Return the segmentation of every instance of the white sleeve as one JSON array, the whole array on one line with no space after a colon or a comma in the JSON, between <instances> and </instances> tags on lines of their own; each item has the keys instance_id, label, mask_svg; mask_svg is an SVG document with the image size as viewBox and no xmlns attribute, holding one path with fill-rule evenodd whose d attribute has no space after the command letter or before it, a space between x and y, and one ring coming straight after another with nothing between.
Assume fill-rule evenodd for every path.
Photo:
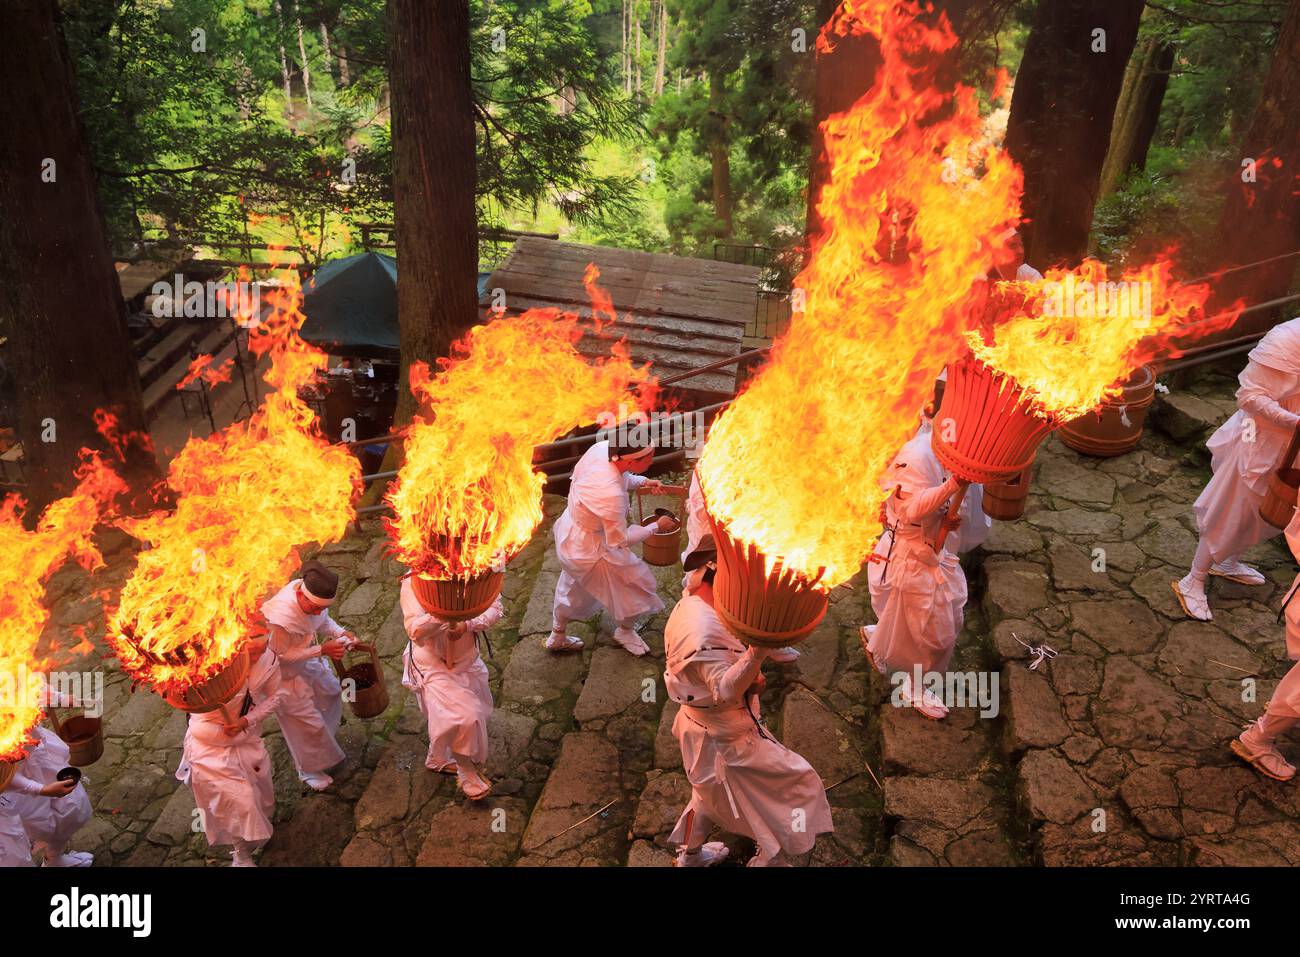
<instances>
[{"instance_id":1,"label":"white sleeve","mask_svg":"<svg viewBox=\"0 0 1300 957\"><path fill-rule=\"evenodd\" d=\"M746 692L761 672L762 659L751 646L729 667L718 661L699 661L697 665L703 673L704 682L712 693L716 703L720 705L743 703Z\"/></svg>"},{"instance_id":2,"label":"white sleeve","mask_svg":"<svg viewBox=\"0 0 1300 957\"><path fill-rule=\"evenodd\" d=\"M258 688L254 699L254 705L245 717L248 721L250 733L260 735L262 722L283 703L288 696L288 691L282 686L278 662ZM263 698L259 703L258 697Z\"/></svg>"},{"instance_id":3,"label":"white sleeve","mask_svg":"<svg viewBox=\"0 0 1300 957\"><path fill-rule=\"evenodd\" d=\"M301 642L280 625L270 625L270 646L272 651L281 661L293 663L320 656L322 652L320 646L311 641Z\"/></svg>"},{"instance_id":4,"label":"white sleeve","mask_svg":"<svg viewBox=\"0 0 1300 957\"><path fill-rule=\"evenodd\" d=\"M653 526L625 525L625 516L602 513L600 517L604 530L606 543L612 547L626 546L644 541L653 534Z\"/></svg>"},{"instance_id":5,"label":"white sleeve","mask_svg":"<svg viewBox=\"0 0 1300 957\"><path fill-rule=\"evenodd\" d=\"M1237 405L1250 416L1270 422L1280 428L1293 431L1300 422L1300 416L1283 408L1276 398L1295 387L1295 377L1250 360L1239 376L1240 386L1236 394Z\"/></svg>"},{"instance_id":6,"label":"white sleeve","mask_svg":"<svg viewBox=\"0 0 1300 957\"><path fill-rule=\"evenodd\" d=\"M19 772L16 771L7 790L22 794L34 796L40 796L43 785L36 781Z\"/></svg>"},{"instance_id":7,"label":"white sleeve","mask_svg":"<svg viewBox=\"0 0 1300 957\"><path fill-rule=\"evenodd\" d=\"M346 633L346 629L333 620L328 611L322 612L322 622L320 630L330 637L335 638L343 636Z\"/></svg>"},{"instance_id":8,"label":"white sleeve","mask_svg":"<svg viewBox=\"0 0 1300 957\"><path fill-rule=\"evenodd\" d=\"M476 633L488 630L496 624L504 615L504 609L502 599L498 596L492 605L479 616L464 623L466 631L470 633Z\"/></svg>"},{"instance_id":9,"label":"white sleeve","mask_svg":"<svg viewBox=\"0 0 1300 957\"><path fill-rule=\"evenodd\" d=\"M897 511L901 519L908 522L916 522L938 509L959 487L956 479L951 477L941 485L914 492L905 498L899 497L897 503Z\"/></svg>"}]
</instances>

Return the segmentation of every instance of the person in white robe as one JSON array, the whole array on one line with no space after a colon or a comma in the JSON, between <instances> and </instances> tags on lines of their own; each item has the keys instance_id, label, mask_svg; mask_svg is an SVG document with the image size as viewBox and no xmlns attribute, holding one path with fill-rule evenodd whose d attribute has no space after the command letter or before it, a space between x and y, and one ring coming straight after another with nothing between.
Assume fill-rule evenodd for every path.
<instances>
[{"instance_id":1,"label":"person in white robe","mask_svg":"<svg viewBox=\"0 0 1300 957\"><path fill-rule=\"evenodd\" d=\"M276 712L279 724L301 780L315 791L325 790L334 782L326 772L343 761L345 754L335 739L342 717L342 687L333 669L324 659L341 660L358 639L331 619L328 610L337 595L338 575L318 562L310 561L303 566L302 577L291 581L261 607L270 631L270 647L280 663L282 686L286 692ZM328 636L318 645L317 635Z\"/></svg>"},{"instance_id":2,"label":"person in white robe","mask_svg":"<svg viewBox=\"0 0 1300 957\"><path fill-rule=\"evenodd\" d=\"M21 867L34 867L32 847L23 825L15 798L21 793L15 783L15 775L7 773L14 769L10 766L0 766L0 868ZM25 778L22 787L40 792L39 786Z\"/></svg>"},{"instance_id":3,"label":"person in white robe","mask_svg":"<svg viewBox=\"0 0 1300 957\"><path fill-rule=\"evenodd\" d=\"M954 546L959 556L986 542L991 531L992 521L983 510L983 485L973 483L968 486L959 511L960 524L945 544ZM889 572L889 562L894 543L894 528L897 519L892 510L893 499L886 502L886 526L875 546L873 557L868 566L868 582L872 608L878 619L883 616L894 578ZM937 397L935 403L922 411L920 425L914 438L924 438L926 443L913 446L913 457L926 457L925 471L938 474L942 469L930 443L933 417L938 406ZM875 625L863 626L862 632L864 643ZM940 381L946 380L946 368L940 377ZM894 487L886 480L884 484L887 489Z\"/></svg>"},{"instance_id":4,"label":"person in white robe","mask_svg":"<svg viewBox=\"0 0 1300 957\"><path fill-rule=\"evenodd\" d=\"M1200 538L1189 574L1171 585L1186 614L1199 620L1212 620L1206 587L1209 575L1248 585L1263 585L1267 579L1256 569L1240 561L1241 553L1280 532L1258 514L1268 488L1270 474L1300 424L1300 317L1274 326L1248 355L1248 363L1239 376L1238 409L1207 441L1213 475L1193 506Z\"/></svg>"},{"instance_id":5,"label":"person in white robe","mask_svg":"<svg viewBox=\"0 0 1300 957\"><path fill-rule=\"evenodd\" d=\"M478 650L478 636L493 627L504 615L504 606L499 595L488 610L467 622L451 622L426 611L419 602L409 578L401 581L400 604L409 641L404 654L403 685L416 693L418 705L427 722L429 746L425 764L432 771L456 774L459 788L469 800L481 800L490 794L491 785L481 772L489 753L488 721L493 709L488 670Z\"/></svg>"},{"instance_id":6,"label":"person in white robe","mask_svg":"<svg viewBox=\"0 0 1300 957\"><path fill-rule=\"evenodd\" d=\"M190 715L176 778L192 790L204 833L210 846L231 846L233 867L256 867L253 854L272 837L275 806L272 763L262 738L262 724L281 704L286 694L281 682L280 665L265 636L249 640L250 673L245 685L222 709Z\"/></svg>"},{"instance_id":7,"label":"person in white robe","mask_svg":"<svg viewBox=\"0 0 1300 957\"><path fill-rule=\"evenodd\" d=\"M70 852L66 849L76 832L92 818L93 812L83 779L58 781L58 773L69 766L71 754L68 746L54 731L38 726L32 730L36 740L22 760L18 762L13 780L0 801L10 804L19 821L30 847L27 858L30 863L32 851L43 858L43 865L50 867L89 867L93 861L93 855L87 852ZM15 848L11 847L7 854L12 854ZM17 848L21 857L21 844Z\"/></svg>"},{"instance_id":8,"label":"person in white robe","mask_svg":"<svg viewBox=\"0 0 1300 957\"><path fill-rule=\"evenodd\" d=\"M581 651L583 641L566 633L568 622L589 618L605 608L615 621L614 640L632 655L641 656L650 650L635 629L638 619L664 609L652 570L630 547L648 538L655 530L670 531L674 522L665 516L655 525L634 525L629 522L629 492L643 487L651 493L662 490L664 486L641 475L653 460L654 447L621 447L604 440L595 443L574 466L566 509L554 526L556 549L562 571L554 594L553 629L545 644L551 652Z\"/></svg>"},{"instance_id":9,"label":"person in white robe","mask_svg":"<svg viewBox=\"0 0 1300 957\"><path fill-rule=\"evenodd\" d=\"M1292 780L1297 770L1282 754L1276 744L1278 737L1300 723L1300 594L1300 574L1298 574L1283 599L1280 617L1284 620L1287 657L1294 663L1275 690L1262 715L1248 726L1242 734L1230 744L1233 752L1266 776L1282 781ZM1285 530L1285 540L1296 561L1300 563L1300 509Z\"/></svg>"},{"instance_id":10,"label":"person in white robe","mask_svg":"<svg viewBox=\"0 0 1300 957\"><path fill-rule=\"evenodd\" d=\"M889 676L903 702L931 719L945 718L949 708L927 688L915 688L914 674L918 666L923 676L947 671L964 618L968 586L956 553L958 538L950 534L939 553L933 546L952 499L964 482L946 473L932 452L930 434L926 431L910 440L892 461L884 486L894 490L885 504L890 540L887 563L879 565L883 608L877 608L877 589L873 589L872 605L879 623L861 628L861 639L876 669Z\"/></svg>"},{"instance_id":11,"label":"person in white robe","mask_svg":"<svg viewBox=\"0 0 1300 957\"><path fill-rule=\"evenodd\" d=\"M681 748L684 768L693 793L669 840L678 846L677 866L708 866L724 860L729 852L723 843L706 840L715 827L753 839L758 848L749 866L773 866L812 849L817 835L834 830L822 779L804 758L782 745L760 723L759 691L765 650L744 645L724 625L714 609L713 579L717 569L715 541L708 534L684 562L689 576L686 594L676 605L665 628L667 663L665 681L668 694L680 707L672 728Z\"/></svg>"}]
</instances>

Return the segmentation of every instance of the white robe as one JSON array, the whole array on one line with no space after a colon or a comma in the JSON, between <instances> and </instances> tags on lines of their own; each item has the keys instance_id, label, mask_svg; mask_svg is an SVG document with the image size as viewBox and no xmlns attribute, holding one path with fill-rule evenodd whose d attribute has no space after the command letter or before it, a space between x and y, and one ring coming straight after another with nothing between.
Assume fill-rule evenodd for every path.
<instances>
[{"instance_id":1,"label":"white robe","mask_svg":"<svg viewBox=\"0 0 1300 957\"><path fill-rule=\"evenodd\" d=\"M59 798L52 798L33 793L17 793L14 800L26 834L33 847L42 847L61 854L75 833L91 819L93 812L84 784L80 782L70 794ZM58 772L70 764L69 746L51 730L38 726L33 730L37 741L18 765L17 774L35 783L37 790L56 781Z\"/></svg>"},{"instance_id":2,"label":"white robe","mask_svg":"<svg viewBox=\"0 0 1300 957\"><path fill-rule=\"evenodd\" d=\"M950 534L944 548L950 548L955 544L958 555L967 552L986 541L991 531L992 521L983 511L983 485L971 483L968 487L959 512L961 523L956 532ZM868 578L872 607L878 619L883 616L894 576L888 574L886 561L893 543L893 533L887 529L877 541L874 552L880 560L871 562L868 567ZM934 453L931 444L912 446L912 457L927 457L927 470L942 475L942 467ZM927 420L919 428L916 437L931 436L931 425ZM895 524L897 517L890 509L891 501L886 507L890 525ZM887 479L883 486L893 489Z\"/></svg>"},{"instance_id":3,"label":"white robe","mask_svg":"<svg viewBox=\"0 0 1300 957\"><path fill-rule=\"evenodd\" d=\"M342 688L332 666L314 640L318 632L332 638L346 633L330 616L327 609L313 615L303 613L294 594L301 585L301 579L294 579L261 607L268 623L284 630L285 638L272 638L271 649L279 660L283 688L286 693L276 712L285 741L300 772L317 773L326 771L343 761L346 755L335 739L342 717Z\"/></svg>"},{"instance_id":4,"label":"white robe","mask_svg":"<svg viewBox=\"0 0 1300 957\"><path fill-rule=\"evenodd\" d=\"M250 668L249 681L242 690L222 709L190 716L176 778L191 787L209 845L234 845L237 841L258 844L271 838L274 809L273 767L261 736L261 725L281 703L286 693L281 684L280 665L269 648ZM227 716L236 724L247 694L255 701L245 716L250 727L233 738L224 733Z\"/></svg>"},{"instance_id":5,"label":"white robe","mask_svg":"<svg viewBox=\"0 0 1300 957\"><path fill-rule=\"evenodd\" d=\"M872 606L879 619L870 641L871 653L890 670L911 672L918 663L925 672L944 672L950 661L963 620L968 586L954 549L954 536L949 536L940 555L931 546L955 488L931 451L929 432L915 436L896 456L887 475L886 488L900 487L905 499L892 495L886 507L894 545L888 564L873 564L868 576L872 584Z\"/></svg>"},{"instance_id":6,"label":"white robe","mask_svg":"<svg viewBox=\"0 0 1300 957\"><path fill-rule=\"evenodd\" d=\"M495 625L504 614L502 599L498 597L490 608L479 616L465 623L468 633L454 640L447 629L451 623L425 611L418 601L409 578L401 581L400 602L406 631L410 640L404 655L403 685L416 693L419 706L427 721L429 744L426 766L436 769L464 756L478 766L487 760L489 748L487 723L493 709L488 670L478 652L477 635Z\"/></svg>"},{"instance_id":7,"label":"white robe","mask_svg":"<svg viewBox=\"0 0 1300 957\"><path fill-rule=\"evenodd\" d=\"M705 535L711 532L697 469L693 471L686 502L686 517L687 545L681 556L683 564Z\"/></svg>"},{"instance_id":8,"label":"white robe","mask_svg":"<svg viewBox=\"0 0 1300 957\"><path fill-rule=\"evenodd\" d=\"M33 866L31 843L27 836L18 808L17 799L21 794L16 788L17 778L15 778L0 796L0 868Z\"/></svg>"},{"instance_id":9,"label":"white robe","mask_svg":"<svg viewBox=\"0 0 1300 957\"><path fill-rule=\"evenodd\" d=\"M798 855L811 849L818 834L832 832L833 825L822 779L804 758L758 730L759 701L747 691L760 672L761 660L728 631L709 604L692 592L677 603L665 627L666 666L665 681L669 696L681 705L672 730L680 743L685 771L692 788L692 797L669 840L679 845L688 842L688 816L693 835L704 838L713 822L729 832L753 838L765 860L781 851Z\"/></svg>"},{"instance_id":10,"label":"white robe","mask_svg":"<svg viewBox=\"0 0 1300 957\"><path fill-rule=\"evenodd\" d=\"M1275 326L1250 353L1248 364L1239 377L1240 386L1236 395L1239 408L1208 440L1213 476L1193 505L1200 536L1216 562L1230 561L1254 545L1279 533L1259 516L1259 508L1266 493L1271 472L1294 433L1300 414L1300 318Z\"/></svg>"},{"instance_id":11,"label":"white robe","mask_svg":"<svg viewBox=\"0 0 1300 957\"><path fill-rule=\"evenodd\" d=\"M651 528L629 524L628 492L646 482L645 476L621 472L609 460L609 443L603 440L591 446L574 468L566 509L554 526L557 555L562 569L554 600L556 624L588 618L605 608L620 626L629 627L636 618L662 610L664 605L657 594L657 582L651 569L629 546L650 537Z\"/></svg>"}]
</instances>

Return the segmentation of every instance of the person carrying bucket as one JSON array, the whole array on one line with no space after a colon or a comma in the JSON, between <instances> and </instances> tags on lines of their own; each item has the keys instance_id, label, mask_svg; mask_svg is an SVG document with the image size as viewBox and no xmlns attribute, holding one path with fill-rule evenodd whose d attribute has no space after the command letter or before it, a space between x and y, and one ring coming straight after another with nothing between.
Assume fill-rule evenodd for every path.
<instances>
[{"instance_id":1,"label":"person carrying bucket","mask_svg":"<svg viewBox=\"0 0 1300 957\"><path fill-rule=\"evenodd\" d=\"M261 607L270 630L270 648L279 659L285 695L277 710L279 724L301 780L315 791L325 790L334 782L326 772L343 761L345 754L335 738L341 722L343 701L340 681L323 659L328 656L338 662L357 642L356 637L332 620L327 609L336 599L339 575L314 560L304 564L301 577L291 581ZM328 639L319 645L314 639L322 632Z\"/></svg>"},{"instance_id":2,"label":"person carrying bucket","mask_svg":"<svg viewBox=\"0 0 1300 957\"><path fill-rule=\"evenodd\" d=\"M684 769L692 788L691 799L668 840L679 847L676 866L709 866L723 861L730 853L724 843L707 840L715 827L753 839L758 848L749 866L773 866L786 863L786 857L811 851L818 834L832 832L833 825L823 783L809 762L777 741L761 722L759 695L762 685L761 666L769 650L743 644L722 622L715 610L713 584L717 569L717 551L712 535L706 535L686 558L687 588L665 625L665 686L670 697L680 705L672 730L680 745Z\"/></svg>"},{"instance_id":3,"label":"person carrying bucket","mask_svg":"<svg viewBox=\"0 0 1300 957\"><path fill-rule=\"evenodd\" d=\"M595 443L574 466L566 509L553 528L561 571L554 598L552 631L544 645L551 652L573 652L583 649L583 641L566 633L569 622L593 616L604 607L616 622L613 638L624 650L639 658L650 650L634 628L638 619L664 609L652 570L630 547L658 531L672 531L676 522L667 515L648 525L629 524L628 492L641 488L653 495L665 486L642 475L653 461L653 445L616 445L605 439Z\"/></svg>"},{"instance_id":4,"label":"person carrying bucket","mask_svg":"<svg viewBox=\"0 0 1300 957\"><path fill-rule=\"evenodd\" d=\"M0 866L31 866L33 851L40 856L45 867L88 867L94 862L92 853L65 850L71 839L94 815L81 775L60 774L69 766L71 753L67 744L52 731L38 725L33 730L36 741L15 768L12 781L0 796Z\"/></svg>"},{"instance_id":5,"label":"person carrying bucket","mask_svg":"<svg viewBox=\"0 0 1300 957\"><path fill-rule=\"evenodd\" d=\"M282 686L280 664L269 646L267 635L250 638L246 644L250 663L247 683L231 700L212 712L190 713L181 759L175 777L192 790L204 834L210 846L231 846L233 867L255 867L253 853L270 839L275 806L272 763L261 736L262 724L283 702L288 692Z\"/></svg>"},{"instance_id":6,"label":"person carrying bucket","mask_svg":"<svg viewBox=\"0 0 1300 957\"><path fill-rule=\"evenodd\" d=\"M1240 386L1236 394L1238 409L1208 440L1213 475L1193 506L1200 537L1189 573L1171 586L1186 615L1205 622L1212 619L1206 588L1209 575L1248 585L1264 585L1265 576L1239 559L1244 551L1277 534L1281 529L1270 524L1259 513L1268 492L1271 474L1300 424L1300 317L1273 327L1248 355L1247 365L1238 377Z\"/></svg>"},{"instance_id":7,"label":"person carrying bucket","mask_svg":"<svg viewBox=\"0 0 1300 957\"><path fill-rule=\"evenodd\" d=\"M492 785L480 772L489 755L488 721L493 709L488 670L478 651L478 635L485 633L503 617L504 609L500 595L486 611L471 620L456 623L430 613L421 605L409 577L401 581L400 605L409 642L404 654L403 685L416 693L419 707L427 722L429 745L425 766L435 772L455 774L460 791L472 801L488 797Z\"/></svg>"}]
</instances>

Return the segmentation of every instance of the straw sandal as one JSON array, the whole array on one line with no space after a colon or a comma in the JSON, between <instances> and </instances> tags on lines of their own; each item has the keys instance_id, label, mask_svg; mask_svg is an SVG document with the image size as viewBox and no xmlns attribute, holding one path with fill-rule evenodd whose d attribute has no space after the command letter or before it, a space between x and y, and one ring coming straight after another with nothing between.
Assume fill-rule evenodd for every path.
<instances>
[{"instance_id":1,"label":"straw sandal","mask_svg":"<svg viewBox=\"0 0 1300 957\"><path fill-rule=\"evenodd\" d=\"M458 775L457 785L463 795L470 801L479 801L488 797L492 791L492 785L488 780L480 775L475 774L469 782ZM467 783L472 786L475 780L481 784L481 789L467 787Z\"/></svg>"},{"instance_id":2,"label":"straw sandal","mask_svg":"<svg viewBox=\"0 0 1300 957\"><path fill-rule=\"evenodd\" d=\"M1257 570L1240 562L1235 562L1225 570L1219 570L1219 564L1212 565L1209 571L1210 575L1247 586L1259 587L1267 583L1265 576Z\"/></svg>"},{"instance_id":3,"label":"straw sandal","mask_svg":"<svg viewBox=\"0 0 1300 957\"><path fill-rule=\"evenodd\" d=\"M871 651L869 646L870 630L876 627L875 625L860 626L859 635L861 645L869 663L882 675L886 674L887 670L881 661L880 662Z\"/></svg>"},{"instance_id":4,"label":"straw sandal","mask_svg":"<svg viewBox=\"0 0 1300 957\"><path fill-rule=\"evenodd\" d=\"M1187 598L1181 590L1179 581L1171 582L1171 587L1178 600L1180 605L1187 616L1195 620L1204 621L1212 621L1212 616L1208 604L1208 599L1205 599L1206 607L1204 616L1195 613L1188 603Z\"/></svg>"},{"instance_id":5,"label":"straw sandal","mask_svg":"<svg viewBox=\"0 0 1300 957\"><path fill-rule=\"evenodd\" d=\"M584 642L580 639L573 636L564 635L562 642L552 643L552 638L555 637L554 633L544 640L544 646L547 651L554 653L569 653L581 651L584 647Z\"/></svg>"},{"instance_id":6,"label":"straw sandal","mask_svg":"<svg viewBox=\"0 0 1300 957\"><path fill-rule=\"evenodd\" d=\"M436 766L426 765L432 772L442 774L454 775L458 774L458 764L454 761L450 761Z\"/></svg>"},{"instance_id":7,"label":"straw sandal","mask_svg":"<svg viewBox=\"0 0 1300 957\"><path fill-rule=\"evenodd\" d=\"M1275 748L1252 753L1240 738L1234 738L1230 744L1230 750L1264 776L1284 783L1295 777L1295 768L1287 762Z\"/></svg>"}]
</instances>

